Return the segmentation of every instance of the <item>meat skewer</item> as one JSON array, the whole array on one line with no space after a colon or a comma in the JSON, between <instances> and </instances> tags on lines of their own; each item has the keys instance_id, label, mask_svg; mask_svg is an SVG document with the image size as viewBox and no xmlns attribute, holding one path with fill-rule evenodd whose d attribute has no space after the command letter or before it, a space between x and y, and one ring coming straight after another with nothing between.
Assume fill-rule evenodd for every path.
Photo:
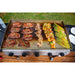
<instances>
[{"instance_id":1,"label":"meat skewer","mask_svg":"<svg viewBox=\"0 0 75 75\"><path fill-rule=\"evenodd\" d=\"M12 28L11 27L10 32L20 32L20 28Z\"/></svg>"},{"instance_id":2,"label":"meat skewer","mask_svg":"<svg viewBox=\"0 0 75 75\"><path fill-rule=\"evenodd\" d=\"M33 34L24 34L22 38L22 39L27 40L31 40L33 36L31 35Z\"/></svg>"},{"instance_id":3,"label":"meat skewer","mask_svg":"<svg viewBox=\"0 0 75 75\"><path fill-rule=\"evenodd\" d=\"M38 41L37 45L38 47L42 47L43 42L43 38L41 34L42 31L41 30L40 24L38 22L35 28L35 30L37 30L37 32L35 32L36 36L38 37Z\"/></svg>"},{"instance_id":4,"label":"meat skewer","mask_svg":"<svg viewBox=\"0 0 75 75\"><path fill-rule=\"evenodd\" d=\"M15 32L11 33L8 35L9 40L10 39L15 39L20 38L20 34Z\"/></svg>"},{"instance_id":5,"label":"meat skewer","mask_svg":"<svg viewBox=\"0 0 75 75\"><path fill-rule=\"evenodd\" d=\"M12 24L13 25L11 26L16 28L17 27L18 28L22 26L23 25L19 22L15 22Z\"/></svg>"},{"instance_id":6,"label":"meat skewer","mask_svg":"<svg viewBox=\"0 0 75 75\"><path fill-rule=\"evenodd\" d=\"M31 23L24 23L23 26L23 28L29 28L33 27L33 24Z\"/></svg>"},{"instance_id":7,"label":"meat skewer","mask_svg":"<svg viewBox=\"0 0 75 75\"><path fill-rule=\"evenodd\" d=\"M26 40L19 39L19 45L18 46L26 47L30 47L30 45L29 41L24 41Z\"/></svg>"},{"instance_id":8,"label":"meat skewer","mask_svg":"<svg viewBox=\"0 0 75 75\"><path fill-rule=\"evenodd\" d=\"M23 29L21 33L24 34L29 34L33 32L31 29L27 28L25 29Z\"/></svg>"},{"instance_id":9,"label":"meat skewer","mask_svg":"<svg viewBox=\"0 0 75 75\"><path fill-rule=\"evenodd\" d=\"M15 47L13 46L17 44L16 40L8 39L4 41L3 47Z\"/></svg>"}]
</instances>

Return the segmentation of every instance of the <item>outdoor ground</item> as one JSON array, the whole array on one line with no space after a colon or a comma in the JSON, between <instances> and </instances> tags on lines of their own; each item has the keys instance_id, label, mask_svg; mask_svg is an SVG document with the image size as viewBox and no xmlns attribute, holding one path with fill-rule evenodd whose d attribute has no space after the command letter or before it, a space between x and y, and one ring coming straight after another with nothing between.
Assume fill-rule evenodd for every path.
<instances>
[{"instance_id":1,"label":"outdoor ground","mask_svg":"<svg viewBox=\"0 0 75 75\"><path fill-rule=\"evenodd\" d=\"M0 18L2 18L5 23L7 23L12 19L26 19L27 20L32 19L35 20L33 19L38 20L60 20L64 21L65 24L74 25L75 25L75 13L0 13Z\"/></svg>"}]
</instances>

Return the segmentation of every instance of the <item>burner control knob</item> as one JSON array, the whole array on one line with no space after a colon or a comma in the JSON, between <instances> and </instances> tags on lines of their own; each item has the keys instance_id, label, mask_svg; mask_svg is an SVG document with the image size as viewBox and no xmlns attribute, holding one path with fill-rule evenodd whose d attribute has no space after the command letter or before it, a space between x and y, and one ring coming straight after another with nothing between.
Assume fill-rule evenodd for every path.
<instances>
[{"instance_id":1,"label":"burner control knob","mask_svg":"<svg viewBox=\"0 0 75 75\"><path fill-rule=\"evenodd\" d=\"M49 58L51 55L52 57L52 53L48 53Z\"/></svg>"},{"instance_id":2,"label":"burner control knob","mask_svg":"<svg viewBox=\"0 0 75 75\"><path fill-rule=\"evenodd\" d=\"M64 56L64 53L62 52L58 54L61 56Z\"/></svg>"},{"instance_id":3,"label":"burner control knob","mask_svg":"<svg viewBox=\"0 0 75 75\"><path fill-rule=\"evenodd\" d=\"M11 52L10 51L9 56L13 56L15 54Z\"/></svg>"},{"instance_id":4,"label":"burner control knob","mask_svg":"<svg viewBox=\"0 0 75 75\"><path fill-rule=\"evenodd\" d=\"M39 56L39 52L36 52L34 53L37 58Z\"/></svg>"},{"instance_id":5,"label":"burner control knob","mask_svg":"<svg viewBox=\"0 0 75 75\"><path fill-rule=\"evenodd\" d=\"M22 55L24 57L28 54L25 52L23 52Z\"/></svg>"}]
</instances>

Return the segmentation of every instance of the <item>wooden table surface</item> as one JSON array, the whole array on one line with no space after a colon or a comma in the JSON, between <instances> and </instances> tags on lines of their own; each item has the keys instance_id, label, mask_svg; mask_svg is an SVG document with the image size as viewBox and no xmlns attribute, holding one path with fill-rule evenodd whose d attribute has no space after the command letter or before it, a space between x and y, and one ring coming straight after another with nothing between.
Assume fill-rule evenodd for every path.
<instances>
[{"instance_id":1,"label":"wooden table surface","mask_svg":"<svg viewBox=\"0 0 75 75\"><path fill-rule=\"evenodd\" d=\"M12 56L13 57L8 56L1 52L0 55L2 55L3 59L0 59L0 62L75 62L75 52L71 52L67 55L62 57L54 57L53 61L50 61L50 58L47 56L38 56L40 57L31 56L21 57L23 56L18 57Z\"/></svg>"}]
</instances>

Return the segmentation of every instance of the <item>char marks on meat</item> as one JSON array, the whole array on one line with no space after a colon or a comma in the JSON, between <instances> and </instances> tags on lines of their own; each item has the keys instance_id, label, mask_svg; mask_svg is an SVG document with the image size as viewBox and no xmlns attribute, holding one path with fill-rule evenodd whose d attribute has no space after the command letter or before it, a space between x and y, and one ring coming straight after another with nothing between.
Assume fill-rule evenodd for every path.
<instances>
[{"instance_id":1,"label":"char marks on meat","mask_svg":"<svg viewBox=\"0 0 75 75\"><path fill-rule=\"evenodd\" d=\"M26 40L19 39L19 45L17 46L26 47L30 47L30 45L29 41L24 41Z\"/></svg>"},{"instance_id":2,"label":"char marks on meat","mask_svg":"<svg viewBox=\"0 0 75 75\"><path fill-rule=\"evenodd\" d=\"M11 33L7 36L9 37L7 38L14 39L20 38L20 34L15 32Z\"/></svg>"},{"instance_id":3,"label":"char marks on meat","mask_svg":"<svg viewBox=\"0 0 75 75\"><path fill-rule=\"evenodd\" d=\"M3 47L15 47L13 46L17 44L16 40L8 39L4 41Z\"/></svg>"},{"instance_id":4,"label":"char marks on meat","mask_svg":"<svg viewBox=\"0 0 75 75\"><path fill-rule=\"evenodd\" d=\"M22 38L22 39L27 40L31 40L33 36L31 35L33 34L24 34Z\"/></svg>"},{"instance_id":5,"label":"char marks on meat","mask_svg":"<svg viewBox=\"0 0 75 75\"><path fill-rule=\"evenodd\" d=\"M22 26L23 25L19 22L15 22L12 24L13 27L17 27L18 28Z\"/></svg>"},{"instance_id":6,"label":"char marks on meat","mask_svg":"<svg viewBox=\"0 0 75 75\"><path fill-rule=\"evenodd\" d=\"M20 28L12 28L11 27L10 32L20 32Z\"/></svg>"},{"instance_id":7,"label":"char marks on meat","mask_svg":"<svg viewBox=\"0 0 75 75\"><path fill-rule=\"evenodd\" d=\"M23 26L23 28L29 28L33 27L33 24L31 23L24 23Z\"/></svg>"},{"instance_id":8,"label":"char marks on meat","mask_svg":"<svg viewBox=\"0 0 75 75\"><path fill-rule=\"evenodd\" d=\"M27 28L25 29L23 29L21 33L24 34L29 34L33 32L31 29Z\"/></svg>"}]
</instances>

